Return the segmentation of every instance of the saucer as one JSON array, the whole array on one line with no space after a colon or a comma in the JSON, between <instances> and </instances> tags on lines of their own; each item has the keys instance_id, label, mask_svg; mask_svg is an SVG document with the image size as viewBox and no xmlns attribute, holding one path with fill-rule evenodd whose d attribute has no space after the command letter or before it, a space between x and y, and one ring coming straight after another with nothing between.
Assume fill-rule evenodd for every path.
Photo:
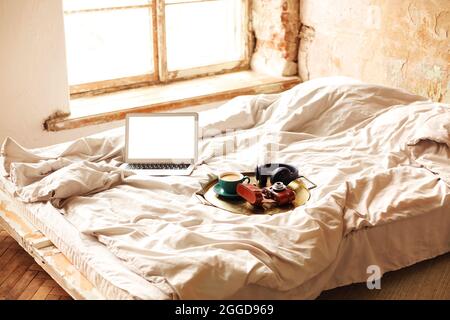
<instances>
[{"instance_id":1,"label":"saucer","mask_svg":"<svg viewBox=\"0 0 450 320\"><path fill-rule=\"evenodd\" d=\"M218 183L214 185L213 190L216 194L222 197L232 199L237 199L242 198L237 194L232 194L225 192L221 186Z\"/></svg>"}]
</instances>

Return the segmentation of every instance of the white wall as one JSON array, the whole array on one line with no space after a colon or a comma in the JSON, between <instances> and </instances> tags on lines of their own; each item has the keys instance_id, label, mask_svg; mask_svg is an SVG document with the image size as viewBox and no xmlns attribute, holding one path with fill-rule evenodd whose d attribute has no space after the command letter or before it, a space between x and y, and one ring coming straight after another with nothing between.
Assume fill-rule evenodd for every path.
<instances>
[{"instance_id":1,"label":"white wall","mask_svg":"<svg viewBox=\"0 0 450 320\"><path fill-rule=\"evenodd\" d=\"M42 123L49 115L57 110L68 111L68 88L66 72L62 4L62 0L0 0L0 142L8 135L27 147L41 146L68 140L109 128L118 126L118 123L108 124L58 132L47 132L43 130Z\"/></svg>"}]
</instances>

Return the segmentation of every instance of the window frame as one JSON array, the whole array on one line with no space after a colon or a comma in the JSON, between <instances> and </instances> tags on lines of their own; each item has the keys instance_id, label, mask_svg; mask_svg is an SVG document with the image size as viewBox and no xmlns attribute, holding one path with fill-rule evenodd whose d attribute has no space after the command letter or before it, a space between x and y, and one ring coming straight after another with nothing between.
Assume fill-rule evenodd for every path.
<instances>
[{"instance_id":1,"label":"window frame","mask_svg":"<svg viewBox=\"0 0 450 320\"><path fill-rule=\"evenodd\" d=\"M165 27L165 9L166 5L173 5L187 3L217 1L215 0L151 0L150 4L118 7L88 9L64 11L64 15L78 13L87 12L121 10L141 8L150 8L152 20L148 22L152 24L152 41L148 42L153 44L153 60L154 72L150 74L146 74L74 85L70 85L70 96L73 98L84 96L94 95L122 90L167 83L180 80L184 80L250 69L250 62L253 45L253 39L251 29L250 16L251 12L250 7L250 0L241 0L242 19L241 32L241 43L243 50L240 60L223 62L223 63L178 70L168 71L167 64L166 36Z\"/></svg>"}]
</instances>

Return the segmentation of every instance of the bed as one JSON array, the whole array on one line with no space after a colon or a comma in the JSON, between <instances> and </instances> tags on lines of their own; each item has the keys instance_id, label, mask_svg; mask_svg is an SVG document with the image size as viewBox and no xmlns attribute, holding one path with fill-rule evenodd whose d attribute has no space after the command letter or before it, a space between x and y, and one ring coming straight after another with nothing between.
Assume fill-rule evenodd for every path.
<instances>
[{"instance_id":1,"label":"bed","mask_svg":"<svg viewBox=\"0 0 450 320\"><path fill-rule=\"evenodd\" d=\"M398 89L362 83L348 78L334 77L308 81L280 94L245 96L234 99L218 108L200 113L201 140L197 168L190 177L138 177L121 169L124 129L120 128L63 144L37 149L26 149L9 137L2 147L1 212L12 212L29 222L59 250L96 291L91 296L73 294L78 298L133 299L314 299L324 290L367 280L373 265L383 274L450 251L450 107ZM303 174L318 184L305 205L289 212L273 215L238 215L206 205L198 196L220 170L250 171L260 162L285 162L297 165Z\"/></svg>"}]
</instances>

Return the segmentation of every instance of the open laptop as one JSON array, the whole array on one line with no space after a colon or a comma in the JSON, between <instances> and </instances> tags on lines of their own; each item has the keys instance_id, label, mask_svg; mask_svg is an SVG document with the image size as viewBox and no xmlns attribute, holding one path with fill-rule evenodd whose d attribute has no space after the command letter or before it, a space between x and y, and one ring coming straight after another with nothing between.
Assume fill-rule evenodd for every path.
<instances>
[{"instance_id":1,"label":"open laptop","mask_svg":"<svg viewBox=\"0 0 450 320\"><path fill-rule=\"evenodd\" d=\"M171 175L189 175L193 170L197 160L198 146L198 113L153 113L151 114L128 114L126 118L125 168L139 174L164 176Z\"/></svg>"}]
</instances>

